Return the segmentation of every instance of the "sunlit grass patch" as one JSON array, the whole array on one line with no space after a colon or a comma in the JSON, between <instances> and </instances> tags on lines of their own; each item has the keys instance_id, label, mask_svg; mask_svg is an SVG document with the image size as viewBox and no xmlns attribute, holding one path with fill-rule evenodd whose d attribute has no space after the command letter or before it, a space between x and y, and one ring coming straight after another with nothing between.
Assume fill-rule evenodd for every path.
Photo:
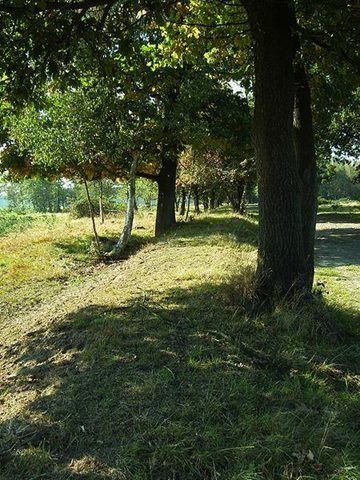
<instances>
[{"instance_id":1,"label":"sunlit grass patch","mask_svg":"<svg viewBox=\"0 0 360 480\"><path fill-rule=\"evenodd\" d=\"M93 239L89 219L73 219L67 214L61 214L37 215L30 215L31 220L25 228L17 228L13 231L8 231L6 236L0 237L0 304L26 307L47 298L53 293L60 290L65 286L73 282L77 282L89 272L95 264L97 259L93 246ZM132 245L140 244L151 237L152 221L144 214L140 214L135 225ZM99 227L100 235L116 239L121 231L123 219L119 217L108 217L105 224Z\"/></svg>"}]
</instances>

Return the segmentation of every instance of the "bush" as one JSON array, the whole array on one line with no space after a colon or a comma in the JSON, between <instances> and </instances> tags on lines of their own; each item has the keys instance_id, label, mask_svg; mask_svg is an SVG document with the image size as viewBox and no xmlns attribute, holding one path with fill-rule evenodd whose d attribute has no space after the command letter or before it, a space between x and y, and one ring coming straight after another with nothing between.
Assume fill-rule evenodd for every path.
<instances>
[{"instance_id":1,"label":"bush","mask_svg":"<svg viewBox=\"0 0 360 480\"><path fill-rule=\"evenodd\" d=\"M0 213L0 236L4 235L10 232L15 231L22 230L32 225L35 216L30 213L26 212L18 212L14 211L2 210Z\"/></svg>"},{"instance_id":2,"label":"bush","mask_svg":"<svg viewBox=\"0 0 360 480\"><path fill-rule=\"evenodd\" d=\"M89 205L87 199L79 198L72 203L70 207L70 214L75 218L90 217ZM119 210L119 206L115 202L108 200L104 200L103 205L104 213L107 214ZM93 207L95 215L100 215L100 210L98 201L93 201Z\"/></svg>"}]
</instances>

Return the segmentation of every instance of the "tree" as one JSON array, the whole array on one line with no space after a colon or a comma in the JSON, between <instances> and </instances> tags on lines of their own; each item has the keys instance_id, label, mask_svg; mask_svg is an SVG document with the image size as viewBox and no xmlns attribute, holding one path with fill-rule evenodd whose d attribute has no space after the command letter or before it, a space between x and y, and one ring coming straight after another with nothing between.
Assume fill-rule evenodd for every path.
<instances>
[{"instance_id":1,"label":"tree","mask_svg":"<svg viewBox=\"0 0 360 480\"><path fill-rule=\"evenodd\" d=\"M141 115L137 115L134 107L125 97L104 87L88 87L84 89L72 89L62 92L48 90L40 108L33 105L27 106L20 114L13 117L9 130L10 140L8 145L10 152L16 145L19 154L16 158L26 158L25 164L38 170L45 176L79 179L84 183L90 210L95 238L100 252L99 241L94 216L94 209L90 194L88 181L109 178L127 177L128 167L135 157L140 157L139 153L146 138L146 107L142 104ZM112 95L112 101L108 102Z\"/></svg>"},{"instance_id":2,"label":"tree","mask_svg":"<svg viewBox=\"0 0 360 480\"><path fill-rule=\"evenodd\" d=\"M134 217L135 207L135 192L137 161L137 157L135 154L131 167L129 175L128 186L128 199L127 208L123 230L121 235L118 241L112 250L108 255L111 258L119 258L123 251L126 247L129 241L131 235Z\"/></svg>"},{"instance_id":3,"label":"tree","mask_svg":"<svg viewBox=\"0 0 360 480\"><path fill-rule=\"evenodd\" d=\"M273 3L267 0L243 0L240 4L228 3L211 15L206 5L196 1L191 2L191 16L185 21L205 30L207 36L220 37L213 32L222 30L227 43L221 47L228 54L234 44L234 38L229 39L236 28L244 34L250 33L254 46L255 105L254 140L259 177L260 219L258 274L261 294L271 295L275 289L284 294L303 288L309 291L312 285L314 266L313 257L317 190L314 133L310 77L311 69L323 72L335 87L347 62L357 69L359 62L357 56L349 54L349 44L356 44L357 32L356 2L348 2L345 13L340 7L339 2L296 2L285 0ZM351 88L347 79L343 92L350 96ZM246 40L237 43L243 52L247 47ZM319 108L329 110L326 105L314 103ZM219 45L213 47L219 54ZM320 62L318 52L321 48Z\"/></svg>"},{"instance_id":4,"label":"tree","mask_svg":"<svg viewBox=\"0 0 360 480\"><path fill-rule=\"evenodd\" d=\"M127 33L127 40L137 29L136 39L150 39L152 23L163 28L156 28L156 35L160 38L161 52L166 52L169 65L200 64L199 56L209 60L219 57L218 65L229 68L225 75L229 80L239 62L238 77L248 73L246 82L251 88L253 71L255 78L255 103L254 138L259 184L260 225L259 242L258 273L260 290L267 296L272 296L275 289L283 294L300 289L311 290L313 274L313 248L316 205L316 176L313 115L312 108L318 104L311 97L311 70L317 68L336 85L340 63L358 69L359 55L351 51L351 46L357 44L359 17L356 0L351 0L345 5L337 0L310 2L287 0L242 0L240 4L231 2L202 2L195 0L184 2L153 2L151 10L146 2L127 2L125 8L121 1L85 1L81 4L75 1L45 4L43 8L26 6L27 15L38 20L44 30L47 9L54 12L54 25L76 25L75 32L81 36L81 26L88 25L93 33L95 25L100 24L105 32L114 32L121 25ZM10 15L20 15L17 5L2 9ZM254 67L248 62L251 43L255 46ZM322 64L316 61L315 47L321 51ZM32 22L22 20L29 29ZM173 195L166 193L163 197L173 199ZM173 221L172 212L166 217ZM347 81L345 91L349 92Z\"/></svg>"},{"instance_id":5,"label":"tree","mask_svg":"<svg viewBox=\"0 0 360 480\"><path fill-rule=\"evenodd\" d=\"M194 200L195 212L198 213L197 205L200 197L212 197L215 193L218 198L228 197L235 211L240 213L246 183L253 183L255 179L255 170L253 154L251 143L251 113L247 100L238 93L233 92L229 86L215 78L200 75L194 79L194 84L187 89L188 97L183 100L185 107L191 112L185 136L186 142L189 146L180 159L181 169L179 181L179 186L191 189ZM212 203L205 200L205 204Z\"/></svg>"}]
</instances>

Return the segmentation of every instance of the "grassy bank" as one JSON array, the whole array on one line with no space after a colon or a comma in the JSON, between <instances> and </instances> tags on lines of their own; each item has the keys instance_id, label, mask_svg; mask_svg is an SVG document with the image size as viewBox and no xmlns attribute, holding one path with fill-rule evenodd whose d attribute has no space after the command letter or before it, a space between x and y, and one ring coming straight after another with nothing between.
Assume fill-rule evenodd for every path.
<instances>
[{"instance_id":1,"label":"grassy bank","mask_svg":"<svg viewBox=\"0 0 360 480\"><path fill-rule=\"evenodd\" d=\"M238 218L223 210L179 226L170 234L155 242L149 239L153 218L139 218L135 234L141 236L128 260L116 264L92 267L91 276L84 271L79 284L71 282L38 309L14 315L2 323L0 422L0 479L5 480L65 479L108 480L222 480L315 479L354 480L359 478L359 343L356 334L356 297L342 277L327 284L323 295L311 307L300 309L294 305L280 306L273 314L250 316L243 299L251 282L256 255L257 224L253 218ZM45 235L34 229L32 235L43 239L36 248L55 248L55 260L69 265L70 260L85 265L91 256L91 250L82 248L89 240L83 220L66 227L62 217ZM355 258L353 266L319 264L317 275L320 279L330 270L359 268ZM346 304L339 292L349 292ZM113 228L109 223L103 228L109 231ZM77 267L69 267L76 277ZM53 271L49 263L44 272Z\"/></svg>"},{"instance_id":2,"label":"grassy bank","mask_svg":"<svg viewBox=\"0 0 360 480\"><path fill-rule=\"evenodd\" d=\"M30 306L50 298L54 294L71 284L80 282L96 268L102 268L98 264L93 244L93 237L89 218L75 219L68 214L19 214L3 211L0 215L0 305L2 312L0 317L17 309L27 310ZM140 214L135 225L132 247L145 242L152 234L152 217L147 214ZM105 224L98 226L100 236L115 240L121 231L122 225L122 215L106 218Z\"/></svg>"}]
</instances>

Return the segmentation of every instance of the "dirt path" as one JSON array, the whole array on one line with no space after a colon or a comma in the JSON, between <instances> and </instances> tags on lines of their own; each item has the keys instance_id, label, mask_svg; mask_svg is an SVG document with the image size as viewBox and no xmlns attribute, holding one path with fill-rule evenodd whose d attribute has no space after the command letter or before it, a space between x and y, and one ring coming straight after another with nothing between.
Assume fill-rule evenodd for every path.
<instances>
[{"instance_id":1,"label":"dirt path","mask_svg":"<svg viewBox=\"0 0 360 480\"><path fill-rule=\"evenodd\" d=\"M317 271L321 276L325 275L326 281L331 281L335 285L337 289L341 289L345 295L350 296L352 307L360 309L360 223L352 223L348 221L339 222L339 218L333 219L337 221L328 221L332 219L327 218L325 221L319 221L317 225L316 244L315 250Z\"/></svg>"},{"instance_id":2,"label":"dirt path","mask_svg":"<svg viewBox=\"0 0 360 480\"><path fill-rule=\"evenodd\" d=\"M345 223L319 222L317 225L317 232L316 255L318 266L326 266L333 267L351 265L360 265L360 223Z\"/></svg>"}]
</instances>

